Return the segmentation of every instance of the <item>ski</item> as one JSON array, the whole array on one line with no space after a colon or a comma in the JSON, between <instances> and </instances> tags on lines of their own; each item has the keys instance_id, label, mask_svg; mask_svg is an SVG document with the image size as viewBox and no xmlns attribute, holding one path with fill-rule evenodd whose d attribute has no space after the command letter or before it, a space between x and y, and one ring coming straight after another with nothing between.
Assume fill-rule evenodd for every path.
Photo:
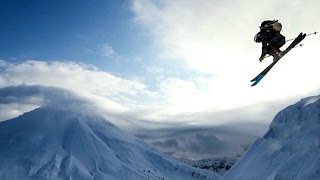
<instances>
[{"instance_id":1,"label":"ski","mask_svg":"<svg viewBox=\"0 0 320 180\"><path fill-rule=\"evenodd\" d=\"M263 70L263 71L250 81L251 82L253 82L254 83L250 86L254 86L258 84L264 77L272 68L278 61L292 49L302 41L306 36L306 34L304 33L300 33L294 40L285 50L281 52L277 55L274 58L272 63Z\"/></svg>"}]
</instances>

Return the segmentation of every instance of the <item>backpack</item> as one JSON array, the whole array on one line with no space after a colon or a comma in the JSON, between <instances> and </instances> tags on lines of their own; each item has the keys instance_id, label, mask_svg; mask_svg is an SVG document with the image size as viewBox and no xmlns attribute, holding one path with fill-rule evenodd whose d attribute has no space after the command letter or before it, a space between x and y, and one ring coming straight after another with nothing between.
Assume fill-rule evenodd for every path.
<instances>
[{"instance_id":1,"label":"backpack","mask_svg":"<svg viewBox=\"0 0 320 180\"><path fill-rule=\"evenodd\" d=\"M282 24L276 20L270 21L272 20L266 20L268 21L264 21L261 23L260 30L262 31L269 32L273 31L271 32L275 32L277 33L281 32L282 28Z\"/></svg>"}]
</instances>

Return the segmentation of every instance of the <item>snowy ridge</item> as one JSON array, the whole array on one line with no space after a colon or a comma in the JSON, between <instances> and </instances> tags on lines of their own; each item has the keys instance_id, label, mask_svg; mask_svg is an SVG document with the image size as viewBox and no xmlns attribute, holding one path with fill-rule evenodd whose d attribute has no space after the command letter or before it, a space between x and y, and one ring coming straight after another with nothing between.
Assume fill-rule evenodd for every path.
<instances>
[{"instance_id":1,"label":"snowy ridge","mask_svg":"<svg viewBox=\"0 0 320 180\"><path fill-rule=\"evenodd\" d=\"M197 169L174 160L148 146L140 140L122 131L104 119L83 109L72 108L42 107L13 119L0 123L0 180L41 179L110 179L121 180L166 179L215 180L219 179L219 175L205 170Z\"/></svg>"},{"instance_id":2,"label":"snowy ridge","mask_svg":"<svg viewBox=\"0 0 320 180\"><path fill-rule=\"evenodd\" d=\"M303 180L320 180L320 96L316 96L314 97L306 98L293 105L288 107L277 114L272 123L268 131L263 138L258 138L246 153L221 179L224 180Z\"/></svg>"}]
</instances>

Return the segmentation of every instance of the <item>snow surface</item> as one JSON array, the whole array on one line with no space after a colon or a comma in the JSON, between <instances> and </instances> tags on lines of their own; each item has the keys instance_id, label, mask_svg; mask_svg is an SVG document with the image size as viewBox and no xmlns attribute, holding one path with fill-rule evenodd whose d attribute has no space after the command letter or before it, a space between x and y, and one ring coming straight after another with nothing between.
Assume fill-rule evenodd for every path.
<instances>
[{"instance_id":1,"label":"snow surface","mask_svg":"<svg viewBox=\"0 0 320 180\"><path fill-rule=\"evenodd\" d=\"M71 107L66 107L63 103L58 107L42 107L13 119L0 123L0 180L7 180L47 179L80 180L94 179L123 180L141 180L145 179L188 180L218 180L220 176L212 172L195 168L173 159L153 149L137 138L121 130L98 115L88 112L88 110Z\"/></svg>"},{"instance_id":2,"label":"snow surface","mask_svg":"<svg viewBox=\"0 0 320 180\"><path fill-rule=\"evenodd\" d=\"M271 124L267 133L261 138L257 139L246 153L220 180L320 180L320 96L312 97L303 99L294 105L290 106L278 113Z\"/></svg>"}]
</instances>

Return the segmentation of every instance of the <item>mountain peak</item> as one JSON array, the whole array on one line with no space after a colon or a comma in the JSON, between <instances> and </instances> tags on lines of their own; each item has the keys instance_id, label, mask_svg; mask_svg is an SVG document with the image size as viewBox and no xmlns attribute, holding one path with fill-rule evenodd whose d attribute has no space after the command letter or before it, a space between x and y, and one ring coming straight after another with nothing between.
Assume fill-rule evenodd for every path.
<instances>
[{"instance_id":1,"label":"mountain peak","mask_svg":"<svg viewBox=\"0 0 320 180\"><path fill-rule=\"evenodd\" d=\"M214 173L196 169L190 166L185 165L162 154L151 148L139 139L124 132L100 116L93 113L83 107L71 106L57 108L57 106L45 106L24 114L16 118L9 120L0 123L0 179L91 179L200 179L217 179L220 177Z\"/></svg>"}]
</instances>

